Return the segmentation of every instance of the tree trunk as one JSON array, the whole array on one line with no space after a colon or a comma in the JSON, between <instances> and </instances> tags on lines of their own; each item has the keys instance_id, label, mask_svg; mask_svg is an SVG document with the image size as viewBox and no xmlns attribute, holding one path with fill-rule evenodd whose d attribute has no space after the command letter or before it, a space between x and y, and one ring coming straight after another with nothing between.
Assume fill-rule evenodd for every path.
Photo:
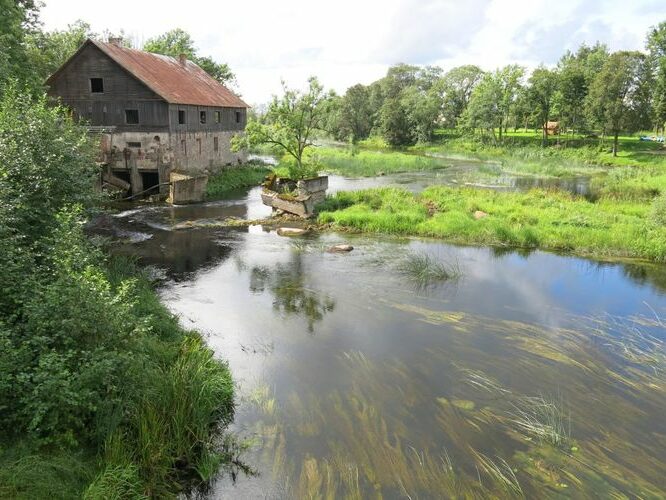
<instances>
[{"instance_id":1,"label":"tree trunk","mask_svg":"<svg viewBox=\"0 0 666 500\"><path fill-rule=\"evenodd\" d=\"M613 145L613 157L615 157L617 156L618 146L618 140L619 132L615 132L614 136Z\"/></svg>"}]
</instances>

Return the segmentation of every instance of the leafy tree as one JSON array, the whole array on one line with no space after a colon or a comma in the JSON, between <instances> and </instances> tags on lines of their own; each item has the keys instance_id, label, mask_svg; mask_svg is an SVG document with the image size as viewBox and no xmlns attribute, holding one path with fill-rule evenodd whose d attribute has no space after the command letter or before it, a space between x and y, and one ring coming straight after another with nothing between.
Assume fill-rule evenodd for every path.
<instances>
[{"instance_id":1,"label":"leafy tree","mask_svg":"<svg viewBox=\"0 0 666 500\"><path fill-rule=\"evenodd\" d=\"M346 90L345 95L337 99L334 128L338 139L348 139L355 143L360 140L365 139L369 136L373 126L374 114L369 94L368 88L360 84L358 84Z\"/></svg>"},{"instance_id":2,"label":"leafy tree","mask_svg":"<svg viewBox=\"0 0 666 500\"><path fill-rule=\"evenodd\" d=\"M0 0L0 94L5 85L11 80L17 80L27 83L36 84L36 79L31 68L25 46L26 35L36 30L37 26L38 4L33 0Z\"/></svg>"},{"instance_id":3,"label":"leafy tree","mask_svg":"<svg viewBox=\"0 0 666 500\"><path fill-rule=\"evenodd\" d=\"M528 98L534 109L542 130L542 146L547 146L547 123L550 118L558 83L558 74L544 67L540 67L534 70L528 81Z\"/></svg>"},{"instance_id":4,"label":"leafy tree","mask_svg":"<svg viewBox=\"0 0 666 500\"><path fill-rule=\"evenodd\" d=\"M176 28L149 40L144 45L143 50L150 52L166 55L177 58L182 54L186 55L188 59L192 60L214 78L221 83L234 83L235 77L228 65L224 63L217 63L211 57L205 56L199 56L193 40L190 34L180 28Z\"/></svg>"},{"instance_id":5,"label":"leafy tree","mask_svg":"<svg viewBox=\"0 0 666 500\"><path fill-rule=\"evenodd\" d=\"M289 166L289 176L294 179L301 179L317 175L318 165L310 158L306 157L305 153L310 147L314 146L313 137L317 131L322 131L325 127L331 99L331 94L324 91L323 87L314 76L308 80L308 90L304 92L288 88L283 81L283 97L274 96L262 120L249 122L244 135L235 137L232 143L233 149L237 151L243 148L264 144L272 146L277 152L288 155L293 161Z\"/></svg>"},{"instance_id":6,"label":"leafy tree","mask_svg":"<svg viewBox=\"0 0 666 500\"><path fill-rule=\"evenodd\" d=\"M408 102L404 101L399 95L386 98L380 110L380 124L382 135L389 145L394 146L400 146L413 144L417 141L411 127L412 124L409 118Z\"/></svg>"},{"instance_id":7,"label":"leafy tree","mask_svg":"<svg viewBox=\"0 0 666 500\"><path fill-rule=\"evenodd\" d=\"M638 130L649 123L650 104L649 85L651 79L649 62L645 56L638 52L621 51L612 54L591 84L586 103L588 113L591 119L613 136L613 156L617 155L619 134L624 131L631 132Z\"/></svg>"},{"instance_id":8,"label":"leafy tree","mask_svg":"<svg viewBox=\"0 0 666 500\"><path fill-rule=\"evenodd\" d=\"M454 68L445 74L436 85L443 102L442 114L444 122L449 126L455 126L467 107L472 92L485 73L479 67L472 65L466 65Z\"/></svg>"},{"instance_id":9,"label":"leafy tree","mask_svg":"<svg viewBox=\"0 0 666 500\"><path fill-rule=\"evenodd\" d=\"M653 112L653 119L656 129L661 128L662 132L666 126L666 20L651 29L648 35L646 45L654 73Z\"/></svg>"},{"instance_id":10,"label":"leafy tree","mask_svg":"<svg viewBox=\"0 0 666 500\"><path fill-rule=\"evenodd\" d=\"M496 128L499 132L499 141L502 142L503 130L507 125L510 115L515 105L521 90L521 80L524 74L524 68L516 65L510 65L490 73L485 74L473 91L465 115L465 123L472 128L479 128L491 132L494 142L498 142L495 133Z\"/></svg>"},{"instance_id":11,"label":"leafy tree","mask_svg":"<svg viewBox=\"0 0 666 500\"><path fill-rule=\"evenodd\" d=\"M81 20L78 20L68 26L66 30L55 30L50 32L34 31L26 36L26 46L31 66L40 82L44 81L60 67L88 38L99 38L98 34L94 33L88 23Z\"/></svg>"},{"instance_id":12,"label":"leafy tree","mask_svg":"<svg viewBox=\"0 0 666 500\"><path fill-rule=\"evenodd\" d=\"M564 125L578 131L585 126L585 118L584 107L590 84L594 78L601 70L609 55L608 49L605 45L597 43L593 46L581 45L575 53L569 51L558 61L559 84L556 98L560 114L560 118Z\"/></svg>"}]
</instances>

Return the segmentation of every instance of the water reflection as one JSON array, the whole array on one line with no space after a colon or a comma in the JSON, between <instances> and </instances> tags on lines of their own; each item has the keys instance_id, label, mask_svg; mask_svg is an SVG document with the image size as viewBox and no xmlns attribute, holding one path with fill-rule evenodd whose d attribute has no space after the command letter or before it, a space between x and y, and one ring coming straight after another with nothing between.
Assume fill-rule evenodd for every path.
<instances>
[{"instance_id":1,"label":"water reflection","mask_svg":"<svg viewBox=\"0 0 666 500\"><path fill-rule=\"evenodd\" d=\"M292 252L289 263L277 263L273 267L265 266L253 266L250 271L249 289L254 294L268 292L273 296L273 310L283 317L291 316L304 317L307 323L307 329L310 334L314 333L314 325L323 319L324 315L335 310L336 301L326 294L322 295L307 287L305 283L307 271L304 267L302 254L298 251Z\"/></svg>"}]
</instances>

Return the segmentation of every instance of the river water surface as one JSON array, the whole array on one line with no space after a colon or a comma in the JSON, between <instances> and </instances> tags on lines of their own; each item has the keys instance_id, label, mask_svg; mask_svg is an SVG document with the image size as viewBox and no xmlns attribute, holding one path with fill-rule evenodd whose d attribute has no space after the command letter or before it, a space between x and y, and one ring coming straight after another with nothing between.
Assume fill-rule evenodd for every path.
<instances>
[{"instance_id":1,"label":"river water surface","mask_svg":"<svg viewBox=\"0 0 666 500\"><path fill-rule=\"evenodd\" d=\"M211 486L207 498L444 498L448 497L609 498L662 498L666 493L666 395L665 362L666 274L663 266L634 263L604 263L541 252L524 253L501 249L454 246L435 241L327 233L303 238L285 238L262 226L238 228L202 227L174 230L181 222L236 217L255 219L268 215L255 189L226 200L197 206L141 208L118 213L107 226L121 241L117 251L139 255L143 262L163 269L167 277L160 291L164 301L186 326L199 329L220 358L228 360L237 384L237 410L231 432L249 447L240 457L255 473L231 476L226 470ZM409 254L430 256L460 270L459 279L430 283L414 282L401 271L401 264ZM332 178L332 189L346 189L393 182L389 177L358 182ZM350 254L329 253L327 249L340 242L355 246Z\"/></svg>"}]
</instances>

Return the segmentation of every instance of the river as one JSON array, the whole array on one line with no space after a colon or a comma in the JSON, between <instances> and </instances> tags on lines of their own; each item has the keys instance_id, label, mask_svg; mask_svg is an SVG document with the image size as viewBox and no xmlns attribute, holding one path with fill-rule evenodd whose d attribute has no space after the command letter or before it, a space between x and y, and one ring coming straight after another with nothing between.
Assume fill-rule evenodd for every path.
<instances>
[{"instance_id":1,"label":"river","mask_svg":"<svg viewBox=\"0 0 666 500\"><path fill-rule=\"evenodd\" d=\"M203 227L175 230L185 222L235 217L257 219L268 215L256 188L213 203L180 207L141 207L116 213L103 228L118 240L116 251L136 255L163 274L161 298L186 326L200 330L220 358L228 360L237 385L237 411L229 432L249 447L240 457L255 473L233 475L224 470L206 493L206 498L428 498L461 495L535 498L637 496L656 499L666 494L666 350L666 326L666 271L663 266L638 263L606 263L543 252L456 246L432 240L327 233L301 238L285 238L262 226L235 228ZM425 255L459 269L459 278L440 282L414 282L400 267L407 255ZM354 181L332 177L332 190L398 183L419 190L419 174ZM349 254L330 253L326 250L341 242L355 246Z\"/></svg>"}]
</instances>

